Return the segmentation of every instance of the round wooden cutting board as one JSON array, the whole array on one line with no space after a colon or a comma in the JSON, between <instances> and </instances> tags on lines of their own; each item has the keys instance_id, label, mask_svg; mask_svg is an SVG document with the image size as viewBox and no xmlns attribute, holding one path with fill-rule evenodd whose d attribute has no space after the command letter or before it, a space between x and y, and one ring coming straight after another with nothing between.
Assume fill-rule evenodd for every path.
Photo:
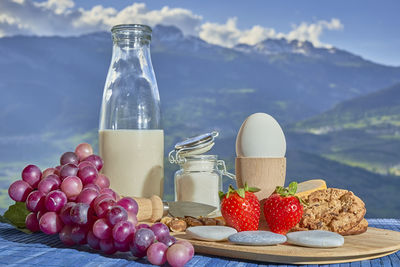
<instances>
[{"instance_id":1,"label":"round wooden cutting board","mask_svg":"<svg viewBox=\"0 0 400 267\"><path fill-rule=\"evenodd\" d=\"M359 235L349 236L345 236L345 242L342 247L334 248L311 248L303 247L287 244L272 246L249 246L235 245L226 241L222 242L209 242L189 239L184 233L176 233L175 237L189 240L194 246L196 253L251 260L265 262L270 262L292 264L328 264L350 262L378 258L394 253L400 249L400 232L369 227L367 232Z\"/></svg>"}]
</instances>

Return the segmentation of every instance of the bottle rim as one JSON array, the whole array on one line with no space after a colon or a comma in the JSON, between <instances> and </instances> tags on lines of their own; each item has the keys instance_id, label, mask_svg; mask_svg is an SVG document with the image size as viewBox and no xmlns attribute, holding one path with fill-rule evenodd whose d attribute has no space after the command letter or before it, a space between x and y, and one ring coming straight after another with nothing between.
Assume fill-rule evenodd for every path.
<instances>
[{"instance_id":1,"label":"bottle rim","mask_svg":"<svg viewBox=\"0 0 400 267\"><path fill-rule=\"evenodd\" d=\"M141 32L150 34L152 33L152 29L149 26L141 24L120 24L112 27L111 32L114 33L120 31L130 31Z\"/></svg>"}]
</instances>

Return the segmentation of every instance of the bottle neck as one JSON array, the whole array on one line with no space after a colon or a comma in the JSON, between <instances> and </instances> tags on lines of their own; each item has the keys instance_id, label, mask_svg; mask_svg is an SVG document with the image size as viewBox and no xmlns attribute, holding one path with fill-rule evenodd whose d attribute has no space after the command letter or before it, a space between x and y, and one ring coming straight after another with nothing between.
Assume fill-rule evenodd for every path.
<instances>
[{"instance_id":1,"label":"bottle neck","mask_svg":"<svg viewBox=\"0 0 400 267\"><path fill-rule=\"evenodd\" d=\"M150 51L150 47L149 43L147 44L142 44L136 41L126 40L121 40L117 42L114 41L113 47L112 58L112 64L118 62L118 61L127 63L125 64L131 64L130 68L136 68L140 67L141 71L145 71L148 67L149 62L151 63ZM130 67L128 66L118 66L124 68Z\"/></svg>"},{"instance_id":2,"label":"bottle neck","mask_svg":"<svg viewBox=\"0 0 400 267\"><path fill-rule=\"evenodd\" d=\"M128 25L118 25L112 28L113 50L113 59L117 59L121 58L123 59L131 57L145 56L146 59L150 57L151 30L148 26L136 24L132 25L126 24Z\"/></svg>"},{"instance_id":3,"label":"bottle neck","mask_svg":"<svg viewBox=\"0 0 400 267\"><path fill-rule=\"evenodd\" d=\"M113 37L113 46L115 50L116 46L118 49L126 50L133 49L149 49L150 45L150 40L142 37L143 36L133 36L135 37L131 37L128 39L114 39Z\"/></svg>"},{"instance_id":4,"label":"bottle neck","mask_svg":"<svg viewBox=\"0 0 400 267\"><path fill-rule=\"evenodd\" d=\"M112 31L112 37L114 44L121 46L133 48L143 46L149 46L151 39L151 32L152 32L151 28L145 25L135 24L124 24L118 25L113 27L111 31Z\"/></svg>"}]
</instances>

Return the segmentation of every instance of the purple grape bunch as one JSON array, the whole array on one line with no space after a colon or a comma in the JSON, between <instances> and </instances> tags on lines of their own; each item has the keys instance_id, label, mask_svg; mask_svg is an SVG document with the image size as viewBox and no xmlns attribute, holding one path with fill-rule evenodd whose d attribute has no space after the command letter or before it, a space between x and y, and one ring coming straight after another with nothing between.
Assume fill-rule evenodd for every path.
<instances>
[{"instance_id":1,"label":"purple grape bunch","mask_svg":"<svg viewBox=\"0 0 400 267\"><path fill-rule=\"evenodd\" d=\"M87 245L106 254L112 254L118 251L123 252L130 252L136 257L141 258L147 256L147 260L154 265L162 265L167 262L174 267L184 266L194 255L194 248L188 241L178 240L170 234L169 229L164 223L156 223L151 226L137 223L137 216L139 209L137 202L133 198L127 197L121 198L116 192L109 188L110 182L108 177L100 173L104 163L100 156L93 154L93 150L90 144L82 143L77 146L74 152L65 152L60 158L60 165L53 168L47 168L43 172L36 165L27 165L23 170L21 175L22 179L11 184L8 191L10 198L18 202L25 202L27 209L31 212L26 218L25 225L32 232L40 231L46 234L58 234L60 239L66 246L79 245Z\"/></svg>"}]
</instances>

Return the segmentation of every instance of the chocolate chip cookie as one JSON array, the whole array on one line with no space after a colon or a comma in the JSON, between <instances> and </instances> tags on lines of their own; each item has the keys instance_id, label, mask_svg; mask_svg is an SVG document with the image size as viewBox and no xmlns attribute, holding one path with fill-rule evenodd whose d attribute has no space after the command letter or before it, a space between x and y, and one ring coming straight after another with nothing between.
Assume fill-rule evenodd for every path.
<instances>
[{"instance_id":1,"label":"chocolate chip cookie","mask_svg":"<svg viewBox=\"0 0 400 267\"><path fill-rule=\"evenodd\" d=\"M344 236L351 235L355 235L360 234L366 232L368 227L368 223L366 219L362 219L360 223L348 231L344 233L340 234Z\"/></svg>"},{"instance_id":2,"label":"chocolate chip cookie","mask_svg":"<svg viewBox=\"0 0 400 267\"><path fill-rule=\"evenodd\" d=\"M305 206L303 216L299 223L295 227L292 231L311 230L325 230L335 232L341 234L345 234L355 227L363 220L366 210L364 202L350 191L342 189L330 188L327 189L319 190L312 193L304 200L308 202L308 206Z\"/></svg>"}]
</instances>

